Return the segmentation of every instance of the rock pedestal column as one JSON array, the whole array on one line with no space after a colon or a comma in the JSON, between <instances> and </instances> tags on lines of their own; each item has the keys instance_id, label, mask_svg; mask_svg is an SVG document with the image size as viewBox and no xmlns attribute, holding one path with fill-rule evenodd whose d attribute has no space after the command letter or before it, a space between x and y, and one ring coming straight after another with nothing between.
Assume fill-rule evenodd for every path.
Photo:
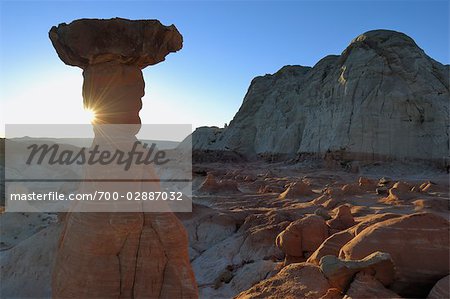
<instances>
[{"instance_id":1,"label":"rock pedestal column","mask_svg":"<svg viewBox=\"0 0 450 299\"><path fill-rule=\"evenodd\" d=\"M97 124L140 124L141 122L139 115L142 105L141 99L144 95L144 89L145 85L141 69L133 65L126 65L114 62L110 62L89 66L83 70L83 75L84 79L83 86L83 97L85 107L95 112L95 118L94 122Z\"/></svg>"},{"instance_id":2,"label":"rock pedestal column","mask_svg":"<svg viewBox=\"0 0 450 299\"><path fill-rule=\"evenodd\" d=\"M52 295L55 298L198 298L197 287L188 256L188 241L185 229L173 213L147 213L139 212L98 212L68 213L58 249L57 257L53 272ZM144 82L141 70L147 66L161 62L168 53L178 51L182 46L182 37L174 26L163 26L158 20L142 20L136 21L116 18L107 20L89 19L77 20L69 24L62 24L50 30L49 36L59 56L64 63L82 68L84 77L83 90L84 106L96 112L95 124L120 124L137 125L121 133L128 143L136 140L135 135L139 130L141 122L139 112L142 106L141 98L144 94ZM110 137L107 132L96 130L94 144L102 142Z\"/></svg>"}]
</instances>

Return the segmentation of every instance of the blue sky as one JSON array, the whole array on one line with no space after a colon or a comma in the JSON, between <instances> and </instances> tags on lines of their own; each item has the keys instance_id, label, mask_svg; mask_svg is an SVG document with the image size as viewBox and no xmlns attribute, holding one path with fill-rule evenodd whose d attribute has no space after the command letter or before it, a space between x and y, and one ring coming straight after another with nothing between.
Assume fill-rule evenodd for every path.
<instances>
[{"instance_id":1,"label":"blue sky","mask_svg":"<svg viewBox=\"0 0 450 299\"><path fill-rule=\"evenodd\" d=\"M54 25L80 18L100 18L121 17L133 19L159 19L164 25L175 24L184 37L184 46L181 51L169 55L164 63L145 69L146 91L141 117L144 123L191 123L195 127L206 125L222 126L230 121L239 108L251 80L256 76L274 72L287 64L313 65L326 54L340 54L352 39L365 31L382 28L401 31L412 37L430 56L444 64L449 64L449 1L423 1L145 1L84 1L80 2L68 1L0 1L0 101L2 113L0 136L6 123L84 123L81 93L81 69L64 65L57 56L48 38L48 30Z\"/></svg>"}]
</instances>

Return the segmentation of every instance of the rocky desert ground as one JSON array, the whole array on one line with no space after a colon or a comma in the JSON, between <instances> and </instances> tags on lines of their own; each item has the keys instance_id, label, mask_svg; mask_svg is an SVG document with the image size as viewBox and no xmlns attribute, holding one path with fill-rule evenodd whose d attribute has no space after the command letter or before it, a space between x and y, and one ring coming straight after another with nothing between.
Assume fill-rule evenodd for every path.
<instances>
[{"instance_id":1,"label":"rocky desert ground","mask_svg":"<svg viewBox=\"0 0 450 299\"><path fill-rule=\"evenodd\" d=\"M190 259L198 285L201 298L343 298L379 298L426 297L433 287L429 298L444 298L448 288L449 187L447 174L429 167L393 165L388 168L382 165L363 165L356 174L342 168L331 169L321 166L321 161L285 162L269 163L268 162L199 163L194 166L194 186L195 192L193 212L177 214L188 232ZM2 239L0 258L2 275L2 298L45 298L51 295L50 278L59 236L64 224L63 215L34 213L6 213L1 215Z\"/></svg>"},{"instance_id":2,"label":"rocky desert ground","mask_svg":"<svg viewBox=\"0 0 450 299\"><path fill-rule=\"evenodd\" d=\"M203 127L193 132L193 212L175 214L186 229L189 242L189 258L201 298L449 298L449 235L449 68L426 55L411 38L401 33L387 30L375 30L356 37L341 55L326 56L313 67L287 66L274 74L253 79L241 108L227 128ZM0 215L1 234L0 255L1 279L1 295L5 298L47 298L51 296L51 274L60 235L67 223L65 214L19 213L4 213ZM179 273L164 274L163 281ZM167 232L168 241L178 237Z\"/></svg>"}]
</instances>

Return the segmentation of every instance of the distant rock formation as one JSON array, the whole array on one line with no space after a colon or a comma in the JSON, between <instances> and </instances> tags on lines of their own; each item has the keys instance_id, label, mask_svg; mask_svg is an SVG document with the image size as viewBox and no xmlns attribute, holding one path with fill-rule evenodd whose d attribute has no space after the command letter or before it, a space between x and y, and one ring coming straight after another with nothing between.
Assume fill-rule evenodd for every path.
<instances>
[{"instance_id":1,"label":"distant rock formation","mask_svg":"<svg viewBox=\"0 0 450 299\"><path fill-rule=\"evenodd\" d=\"M329 55L318 62L314 67L294 66L285 66L274 74L257 77L252 81L241 107L231 122L217 138L214 143L209 137L209 149L232 150L250 157L260 154L313 154L323 157L354 160L419 159L448 163L449 151L449 65L443 65L429 57L411 38L402 33L388 30L373 30L356 37L340 55ZM212 128L209 134L204 127L193 133L193 144L205 147L205 142L195 141L212 135L218 129Z\"/></svg>"},{"instance_id":2,"label":"distant rock formation","mask_svg":"<svg viewBox=\"0 0 450 299\"><path fill-rule=\"evenodd\" d=\"M192 148L195 149L207 149L211 147L217 140L219 136L220 136L224 129L216 127L200 127L196 129L195 138L192 138ZM179 146L181 147L186 145L190 145L190 140L189 143L185 144L183 143Z\"/></svg>"}]
</instances>

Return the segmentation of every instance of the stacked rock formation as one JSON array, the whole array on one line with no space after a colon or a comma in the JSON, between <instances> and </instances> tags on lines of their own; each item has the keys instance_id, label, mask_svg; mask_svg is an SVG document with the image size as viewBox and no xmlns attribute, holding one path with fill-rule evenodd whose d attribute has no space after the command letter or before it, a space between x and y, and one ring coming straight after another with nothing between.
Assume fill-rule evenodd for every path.
<instances>
[{"instance_id":1,"label":"stacked rock formation","mask_svg":"<svg viewBox=\"0 0 450 299\"><path fill-rule=\"evenodd\" d=\"M420 159L448 163L449 139L449 67L432 59L409 37L402 33L386 30L373 30L356 37L340 55L330 55L319 61L314 67L286 66L274 74L257 77L252 81L241 107L229 125L207 148L222 150L230 149L254 158L256 154L272 153L293 155L306 153L320 156L333 160L380 160L393 158ZM198 134L193 133L193 145ZM205 135L206 128L202 128L201 136Z\"/></svg>"},{"instance_id":2,"label":"stacked rock formation","mask_svg":"<svg viewBox=\"0 0 450 299\"><path fill-rule=\"evenodd\" d=\"M194 298L198 297L195 279L188 258L187 236L183 226L172 213L144 213L137 208L137 212L71 213L67 216L65 227L62 233L52 280L52 297L57 298ZM142 106L141 98L144 94L144 83L141 68L161 62L167 54L180 50L182 46L182 37L174 26L165 26L156 20L143 20L135 21L116 18L107 20L89 19L77 20L69 24L62 24L50 30L49 36L59 56L64 63L82 68L84 77L83 90L84 103L87 108L94 109L96 113L95 124L132 124L131 129L120 130L120 137L94 128L95 134L94 144L100 144L112 147L120 145L105 140L116 140L120 138L121 146L136 141L135 134L139 131L141 122L139 112ZM159 186L140 186L143 190ZM154 173L143 173L144 176L154 177Z\"/></svg>"}]
</instances>

